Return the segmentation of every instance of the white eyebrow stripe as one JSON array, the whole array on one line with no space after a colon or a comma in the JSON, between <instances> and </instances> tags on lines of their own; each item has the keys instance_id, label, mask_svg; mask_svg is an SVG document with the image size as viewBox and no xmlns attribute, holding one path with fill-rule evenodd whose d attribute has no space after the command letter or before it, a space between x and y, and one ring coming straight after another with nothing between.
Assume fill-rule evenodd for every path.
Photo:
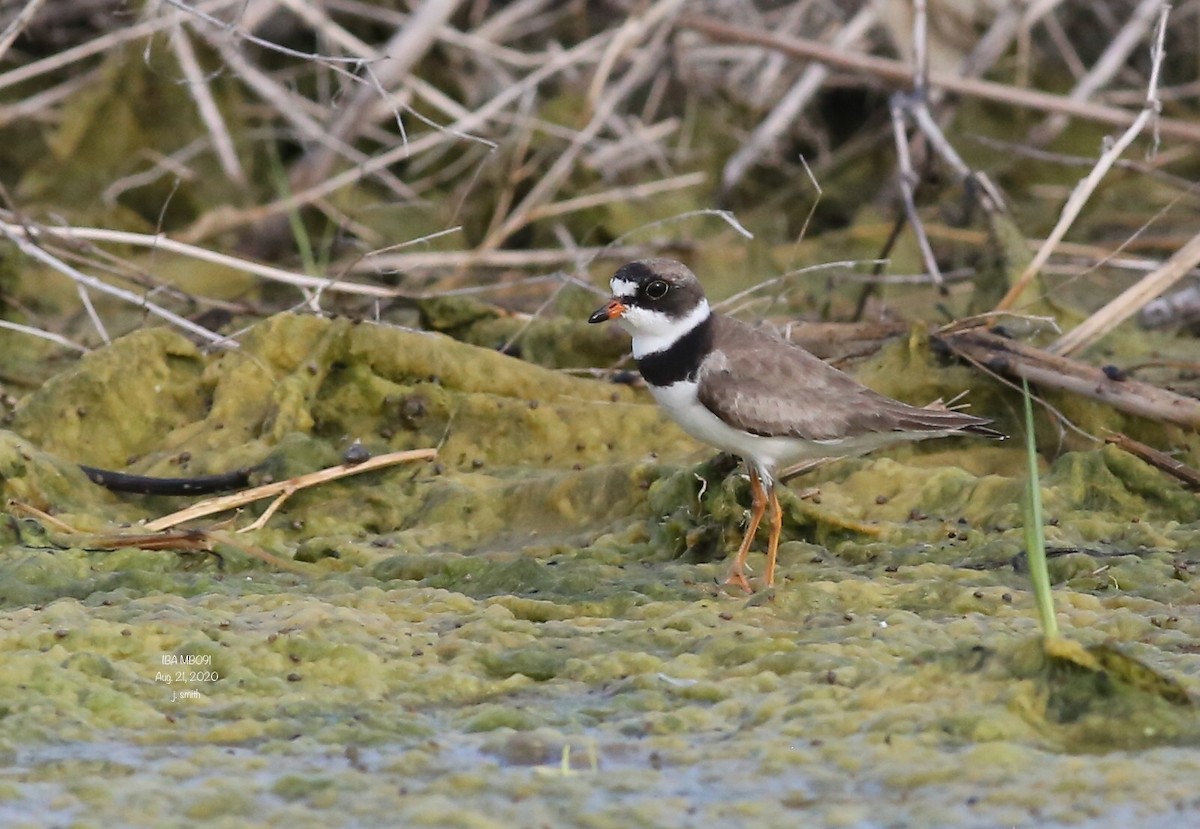
<instances>
[{"instance_id":1,"label":"white eyebrow stripe","mask_svg":"<svg viewBox=\"0 0 1200 829\"><path fill-rule=\"evenodd\" d=\"M632 297L636 295L638 286L636 282L629 280L614 277L610 281L611 290L614 296L623 297Z\"/></svg>"}]
</instances>

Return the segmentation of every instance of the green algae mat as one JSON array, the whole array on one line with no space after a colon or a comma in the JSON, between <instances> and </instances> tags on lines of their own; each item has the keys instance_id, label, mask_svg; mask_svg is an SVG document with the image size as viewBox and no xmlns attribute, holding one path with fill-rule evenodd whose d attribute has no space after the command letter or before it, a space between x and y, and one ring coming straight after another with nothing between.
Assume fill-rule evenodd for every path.
<instances>
[{"instance_id":1,"label":"green algae mat","mask_svg":"<svg viewBox=\"0 0 1200 829\"><path fill-rule=\"evenodd\" d=\"M955 440L832 465L795 482L786 496L780 586L773 594L731 595L718 587L749 504L747 480L674 429L643 394L622 386L569 376L435 334L283 314L258 326L237 350L208 355L163 329L140 331L88 356L19 402L0 430L0 483L8 510L0 529L0 822L5 826L764 826L1180 826L1200 813L1200 723L1193 699L1200 691L1200 499L1115 447L1062 454L1044 464L1042 482L1056 603L1071 653L1042 649L1023 556L1019 448ZM372 454L436 447L437 460L397 465L293 493L259 528L240 534L269 508L268 500L194 522L163 550L138 526L198 500L114 494L89 483L77 463L171 478L251 468L251 483L278 481L339 463L356 440ZM947 385L970 386L966 369L949 368Z\"/></svg>"}]
</instances>

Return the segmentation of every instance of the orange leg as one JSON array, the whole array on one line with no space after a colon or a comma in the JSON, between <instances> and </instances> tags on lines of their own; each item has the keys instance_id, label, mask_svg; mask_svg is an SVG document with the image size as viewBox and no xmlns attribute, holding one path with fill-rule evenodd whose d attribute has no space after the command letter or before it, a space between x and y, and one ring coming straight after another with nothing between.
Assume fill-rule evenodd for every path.
<instances>
[{"instance_id":1,"label":"orange leg","mask_svg":"<svg viewBox=\"0 0 1200 829\"><path fill-rule=\"evenodd\" d=\"M782 511L773 483L769 491L771 514L771 522L765 578L765 585L768 589L774 585L774 575L776 564L777 554L782 525Z\"/></svg>"},{"instance_id":2,"label":"orange leg","mask_svg":"<svg viewBox=\"0 0 1200 829\"><path fill-rule=\"evenodd\" d=\"M749 470L752 500L752 508L750 521L730 571L724 583L738 585L747 591L752 592L750 584L745 575L745 562L749 549L766 508L767 502L766 494L756 470L752 466Z\"/></svg>"}]
</instances>

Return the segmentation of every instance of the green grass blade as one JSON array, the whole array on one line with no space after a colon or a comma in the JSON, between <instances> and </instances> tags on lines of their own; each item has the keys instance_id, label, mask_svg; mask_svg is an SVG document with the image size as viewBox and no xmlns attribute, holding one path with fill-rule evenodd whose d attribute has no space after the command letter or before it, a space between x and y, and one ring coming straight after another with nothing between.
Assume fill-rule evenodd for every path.
<instances>
[{"instance_id":1,"label":"green grass blade","mask_svg":"<svg viewBox=\"0 0 1200 829\"><path fill-rule=\"evenodd\" d=\"M287 213L290 228L303 264L304 273L314 276L320 275L312 243L298 207L291 207ZM281 198L287 198L293 195L285 168L274 143L270 143L269 161L271 177Z\"/></svg>"},{"instance_id":2,"label":"green grass blade","mask_svg":"<svg viewBox=\"0 0 1200 829\"><path fill-rule=\"evenodd\" d=\"M1044 634L1047 638L1057 637L1059 633L1052 597L1046 556L1044 526L1038 469L1032 402L1027 382L1023 379L1027 463L1028 469L1024 527L1027 557L1037 607Z\"/></svg>"}]
</instances>

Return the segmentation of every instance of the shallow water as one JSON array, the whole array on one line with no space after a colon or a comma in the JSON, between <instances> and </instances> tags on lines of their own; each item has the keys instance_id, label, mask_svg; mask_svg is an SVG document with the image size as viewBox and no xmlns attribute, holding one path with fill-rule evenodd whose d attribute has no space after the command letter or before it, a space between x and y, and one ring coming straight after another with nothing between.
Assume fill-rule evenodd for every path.
<instances>
[{"instance_id":1,"label":"shallow water","mask_svg":"<svg viewBox=\"0 0 1200 829\"><path fill-rule=\"evenodd\" d=\"M497 596L482 599L410 583L364 585L337 573L300 585L290 576L230 577L194 597L103 595L6 612L3 617L6 783L2 788L5 825L40 825L48 817L75 825L231 825L250 819L262 825L490 825L683 826L733 820L741 825L974 826L1112 825L1131 816L1151 826L1199 815L1200 749L1166 745L1079 754L1068 750L1073 727L1046 721L1037 682L1017 675L1004 649L1036 633L1027 594L1017 588L956 586L981 607L964 613L872 607L871 591L929 590L922 578L898 573L878 584L857 579L793 581L770 602L729 598L632 599L611 617L602 605ZM1200 617L1152 602L1104 601L1067 593L1061 619L1085 641L1138 631L1136 654L1196 690L1200 657L1187 651ZM165 684L163 654L210 655L216 681ZM718 575L717 565L674 566L663 577ZM1177 620L1160 628L1152 620L1167 613Z\"/></svg>"}]
</instances>

